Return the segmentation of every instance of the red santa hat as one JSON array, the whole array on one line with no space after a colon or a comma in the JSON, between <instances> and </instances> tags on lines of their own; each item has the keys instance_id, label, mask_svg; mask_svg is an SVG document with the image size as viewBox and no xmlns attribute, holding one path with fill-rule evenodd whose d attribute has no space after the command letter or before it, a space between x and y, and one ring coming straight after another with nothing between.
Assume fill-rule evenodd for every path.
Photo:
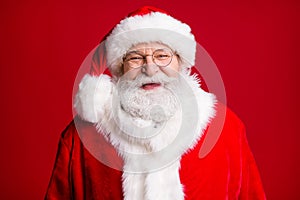
<instances>
[{"instance_id":1,"label":"red santa hat","mask_svg":"<svg viewBox=\"0 0 300 200\"><path fill-rule=\"evenodd\" d=\"M191 32L191 28L186 24L174 18L161 9L149 6L145 6L131 13L111 30L98 47L94 53L92 61L90 74L86 76L81 80L75 101L75 107L78 114L84 119L91 122L97 122L102 112L102 107L107 95L102 95L109 93L110 78L102 75L105 69L108 67L112 75L116 77L121 75L121 71L122 58L131 47L137 44L141 43L158 42L166 45L179 55L182 62L182 67L187 69L195 65L196 43L194 36Z\"/></svg>"},{"instance_id":2,"label":"red santa hat","mask_svg":"<svg viewBox=\"0 0 300 200\"><path fill-rule=\"evenodd\" d=\"M96 52L98 61L99 57L103 56L105 52L105 63L113 75L119 74L120 64L122 62L122 58L129 48L139 43L158 42L165 44L178 54L183 62L183 66L188 68L194 65L195 61L196 43L194 36L191 32L191 28L186 24L174 18L161 9L149 6L145 6L131 13L124 19L120 21L104 39L104 43L101 52ZM99 75L99 70L93 66L91 73L94 75ZM98 54L102 52L102 55Z\"/></svg>"}]
</instances>

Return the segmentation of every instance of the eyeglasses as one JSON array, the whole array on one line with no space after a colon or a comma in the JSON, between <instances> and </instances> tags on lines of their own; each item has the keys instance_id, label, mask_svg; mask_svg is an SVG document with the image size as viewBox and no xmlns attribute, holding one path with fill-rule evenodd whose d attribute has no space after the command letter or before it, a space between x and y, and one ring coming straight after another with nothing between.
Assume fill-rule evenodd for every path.
<instances>
[{"instance_id":1,"label":"eyeglasses","mask_svg":"<svg viewBox=\"0 0 300 200\"><path fill-rule=\"evenodd\" d=\"M146 59L147 56L152 56L152 59L155 64L160 67L164 67L168 66L171 62L173 57L173 52L169 49L158 49L154 51L152 55L146 55L142 53L142 52L138 50L130 51L124 55L123 59L123 63L124 62L128 63L129 67L134 68L138 68L144 66Z\"/></svg>"}]
</instances>

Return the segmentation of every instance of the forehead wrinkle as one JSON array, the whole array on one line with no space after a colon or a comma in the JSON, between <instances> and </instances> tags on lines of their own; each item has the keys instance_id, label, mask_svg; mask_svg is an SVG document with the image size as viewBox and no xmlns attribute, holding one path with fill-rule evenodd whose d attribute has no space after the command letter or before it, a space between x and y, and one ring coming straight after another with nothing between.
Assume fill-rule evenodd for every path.
<instances>
[{"instance_id":1,"label":"forehead wrinkle","mask_svg":"<svg viewBox=\"0 0 300 200\"><path fill-rule=\"evenodd\" d=\"M155 50L159 49L160 48L150 47L144 47L146 48L141 48L133 49L128 52L130 55L130 53L134 53L146 55L152 54Z\"/></svg>"},{"instance_id":2,"label":"forehead wrinkle","mask_svg":"<svg viewBox=\"0 0 300 200\"><path fill-rule=\"evenodd\" d=\"M157 49L161 49L166 48L172 49L169 46L159 42L150 42L148 43L139 43L135 45L132 46L129 50L144 49L144 51L148 50L148 51L152 50L153 51Z\"/></svg>"}]
</instances>

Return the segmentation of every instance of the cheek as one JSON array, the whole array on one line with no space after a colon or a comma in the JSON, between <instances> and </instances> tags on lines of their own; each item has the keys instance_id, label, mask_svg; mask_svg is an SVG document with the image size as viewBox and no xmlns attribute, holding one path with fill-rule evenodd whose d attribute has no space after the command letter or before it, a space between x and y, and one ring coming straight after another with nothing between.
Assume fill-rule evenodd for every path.
<instances>
[{"instance_id":1,"label":"cheek","mask_svg":"<svg viewBox=\"0 0 300 200\"><path fill-rule=\"evenodd\" d=\"M123 73L124 72L123 76L124 76L128 79L133 80L141 73L141 69L140 68L138 69L132 69L125 66L124 67Z\"/></svg>"},{"instance_id":2,"label":"cheek","mask_svg":"<svg viewBox=\"0 0 300 200\"><path fill-rule=\"evenodd\" d=\"M169 66L162 68L161 67L161 71L167 75L167 76L172 77L178 77L179 70L180 72L181 70L181 65L180 67L179 63L177 59L175 60L173 60Z\"/></svg>"},{"instance_id":3,"label":"cheek","mask_svg":"<svg viewBox=\"0 0 300 200\"><path fill-rule=\"evenodd\" d=\"M123 72L124 74L128 72L130 69L128 65L126 64L124 64L123 67Z\"/></svg>"}]
</instances>

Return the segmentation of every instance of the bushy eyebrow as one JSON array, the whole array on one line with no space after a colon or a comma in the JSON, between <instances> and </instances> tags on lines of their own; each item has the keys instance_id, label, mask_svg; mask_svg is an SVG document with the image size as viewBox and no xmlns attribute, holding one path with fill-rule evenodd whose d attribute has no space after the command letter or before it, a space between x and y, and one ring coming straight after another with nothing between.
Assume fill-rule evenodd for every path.
<instances>
[{"instance_id":1,"label":"bushy eyebrow","mask_svg":"<svg viewBox=\"0 0 300 200\"><path fill-rule=\"evenodd\" d=\"M144 53L138 50L130 50L132 51L128 51L125 55L132 54L130 53L135 53L141 55L146 55ZM163 48L158 48L160 49L155 49L153 52L160 50L166 50ZM171 51L172 53L172 50Z\"/></svg>"},{"instance_id":2,"label":"bushy eyebrow","mask_svg":"<svg viewBox=\"0 0 300 200\"><path fill-rule=\"evenodd\" d=\"M139 51L135 50L134 50L127 52L125 55L136 53L135 54L143 55L143 53Z\"/></svg>"}]
</instances>

